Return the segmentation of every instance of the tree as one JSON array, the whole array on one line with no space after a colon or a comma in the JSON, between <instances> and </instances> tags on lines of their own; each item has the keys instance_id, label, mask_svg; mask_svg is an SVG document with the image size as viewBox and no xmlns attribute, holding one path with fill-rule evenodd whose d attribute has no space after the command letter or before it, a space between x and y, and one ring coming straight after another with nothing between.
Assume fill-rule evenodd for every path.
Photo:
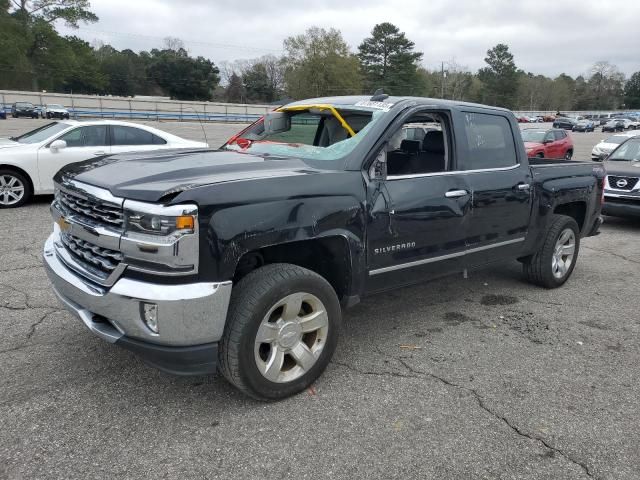
<instances>
[{"instance_id":1,"label":"tree","mask_svg":"<svg viewBox=\"0 0 640 480\"><path fill-rule=\"evenodd\" d=\"M211 61L203 57L191 58L183 48L176 51L167 49L161 50L155 49L151 51L150 62L148 73L156 83L174 99L185 100L209 100L215 88L219 82L219 70Z\"/></svg>"},{"instance_id":2,"label":"tree","mask_svg":"<svg viewBox=\"0 0 640 480\"><path fill-rule=\"evenodd\" d=\"M587 82L588 86L589 103L598 109L617 109L622 102L623 92L624 76L615 65L613 65L606 61L597 61L591 69L590 73L591 75Z\"/></svg>"},{"instance_id":3,"label":"tree","mask_svg":"<svg viewBox=\"0 0 640 480\"><path fill-rule=\"evenodd\" d=\"M625 108L640 109L640 72L635 72L626 83L624 92L625 98Z\"/></svg>"},{"instance_id":4,"label":"tree","mask_svg":"<svg viewBox=\"0 0 640 480\"><path fill-rule=\"evenodd\" d=\"M288 94L294 98L301 98L328 95L341 95L359 93L362 88L357 58L349 52L349 48L338 30L332 29L327 30L316 27L311 27L303 34L285 39L284 46L286 52L285 63L285 81Z\"/></svg>"},{"instance_id":5,"label":"tree","mask_svg":"<svg viewBox=\"0 0 640 480\"><path fill-rule=\"evenodd\" d=\"M407 38L395 25L385 22L374 26L370 37L365 39L357 49L366 88L372 90L383 87L388 94L401 94L414 93L419 88L419 77L417 71L420 62L423 56L421 52L414 51L415 44Z\"/></svg>"},{"instance_id":6,"label":"tree","mask_svg":"<svg viewBox=\"0 0 640 480\"><path fill-rule=\"evenodd\" d=\"M513 55L509 52L509 47L505 44L499 44L487 51L487 57L484 59L488 66L479 70L478 77L483 83L485 87L485 92L486 102L495 105L512 109L516 101L516 92L518 87L517 80L517 69L515 64Z\"/></svg>"},{"instance_id":7,"label":"tree","mask_svg":"<svg viewBox=\"0 0 640 480\"><path fill-rule=\"evenodd\" d=\"M22 20L25 24L37 18L42 20L50 24L58 20L63 20L67 26L74 28L78 28L79 23L97 22L98 18L94 13L89 10L90 6L89 0L11 0L16 16Z\"/></svg>"},{"instance_id":8,"label":"tree","mask_svg":"<svg viewBox=\"0 0 640 480\"><path fill-rule=\"evenodd\" d=\"M241 77L235 73L232 73L228 80L228 84L225 90L225 101L232 103L242 103L245 98L245 94L244 90L243 81Z\"/></svg>"}]
</instances>

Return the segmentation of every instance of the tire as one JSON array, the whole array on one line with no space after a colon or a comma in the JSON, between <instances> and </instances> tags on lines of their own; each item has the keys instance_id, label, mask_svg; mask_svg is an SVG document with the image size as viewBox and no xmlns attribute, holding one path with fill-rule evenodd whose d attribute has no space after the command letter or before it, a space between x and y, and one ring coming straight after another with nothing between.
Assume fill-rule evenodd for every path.
<instances>
[{"instance_id":1,"label":"tire","mask_svg":"<svg viewBox=\"0 0 640 480\"><path fill-rule=\"evenodd\" d=\"M564 156L564 159L567 160L571 160L573 153L573 151L568 149Z\"/></svg>"},{"instance_id":2,"label":"tire","mask_svg":"<svg viewBox=\"0 0 640 480\"><path fill-rule=\"evenodd\" d=\"M320 275L299 266L281 263L267 265L251 272L233 288L225 329L219 347L219 369L226 379L242 392L258 400L271 401L283 399L304 390L318 378L328 365L337 344L341 320L341 310L338 298L332 286ZM311 317L314 311L319 314L313 324L298 320ZM318 327L305 333L301 330L306 323L307 328ZM265 341L260 343L257 338L260 332ZM287 311L287 305L294 305L291 311Z\"/></svg>"},{"instance_id":3,"label":"tire","mask_svg":"<svg viewBox=\"0 0 640 480\"><path fill-rule=\"evenodd\" d=\"M32 194L31 184L23 174L12 170L0 169L0 209L9 208L16 208L22 206L31 198Z\"/></svg>"},{"instance_id":4,"label":"tire","mask_svg":"<svg viewBox=\"0 0 640 480\"><path fill-rule=\"evenodd\" d=\"M530 283L549 289L559 287L565 283L573 272L578 257L580 244L579 229L575 220L567 216L554 214L542 246L538 252L523 261L523 271L526 278ZM563 245L569 248L570 242L563 242L564 236L573 241L573 251L571 258L567 254L562 264L558 263L558 249ZM571 250L567 248L565 252Z\"/></svg>"},{"instance_id":5,"label":"tire","mask_svg":"<svg viewBox=\"0 0 640 480\"><path fill-rule=\"evenodd\" d=\"M542 158L540 159L544 158L544 153L541 152L537 154L536 155L537 158Z\"/></svg>"}]
</instances>

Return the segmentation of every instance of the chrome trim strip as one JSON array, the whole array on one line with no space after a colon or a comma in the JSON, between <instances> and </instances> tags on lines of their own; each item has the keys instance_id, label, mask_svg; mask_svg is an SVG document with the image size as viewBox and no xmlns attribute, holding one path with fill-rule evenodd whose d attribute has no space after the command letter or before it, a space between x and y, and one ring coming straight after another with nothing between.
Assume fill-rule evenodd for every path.
<instances>
[{"instance_id":1,"label":"chrome trim strip","mask_svg":"<svg viewBox=\"0 0 640 480\"><path fill-rule=\"evenodd\" d=\"M88 200L94 197L122 208L124 198L113 196L108 190L90 185L78 182L74 180L64 180L63 184L58 184L57 187L64 191L66 191L71 194L79 195Z\"/></svg>"},{"instance_id":2,"label":"chrome trim strip","mask_svg":"<svg viewBox=\"0 0 640 480\"><path fill-rule=\"evenodd\" d=\"M525 241L525 237L514 239L483 246L477 247L459 252L444 255L395 265L372 270L369 273L370 276L376 275L393 271L436 262L464 256L470 254L486 250L500 247Z\"/></svg>"},{"instance_id":3,"label":"chrome trim strip","mask_svg":"<svg viewBox=\"0 0 640 480\"><path fill-rule=\"evenodd\" d=\"M387 176L387 180L394 180L407 179L427 177L448 175L459 174L468 174L489 172L504 171L512 170L521 167L521 164L517 164L512 166L487 169L465 170L461 170L438 172L418 174L402 175L395 175Z\"/></svg>"},{"instance_id":4,"label":"chrome trim strip","mask_svg":"<svg viewBox=\"0 0 640 480\"><path fill-rule=\"evenodd\" d=\"M605 191L604 195L606 199L608 197L617 198L621 198L634 199L640 201L640 195L630 195L618 194L607 192Z\"/></svg>"},{"instance_id":5,"label":"chrome trim strip","mask_svg":"<svg viewBox=\"0 0 640 480\"><path fill-rule=\"evenodd\" d=\"M131 200L124 200L123 208L128 211L132 211L151 215L166 216L197 215L198 211L197 205L194 204L162 205Z\"/></svg>"}]
</instances>

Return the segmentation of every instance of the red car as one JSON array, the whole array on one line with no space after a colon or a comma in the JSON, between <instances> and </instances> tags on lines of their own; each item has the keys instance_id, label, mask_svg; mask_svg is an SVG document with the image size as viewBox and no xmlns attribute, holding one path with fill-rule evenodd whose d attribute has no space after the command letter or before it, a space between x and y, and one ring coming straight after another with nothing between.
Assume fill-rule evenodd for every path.
<instances>
[{"instance_id":1,"label":"red car","mask_svg":"<svg viewBox=\"0 0 640 480\"><path fill-rule=\"evenodd\" d=\"M529 128L521 131L528 157L552 158L556 159L563 158L567 160L571 160L574 150L574 146L572 138L565 130L559 129L543 129Z\"/></svg>"}]
</instances>

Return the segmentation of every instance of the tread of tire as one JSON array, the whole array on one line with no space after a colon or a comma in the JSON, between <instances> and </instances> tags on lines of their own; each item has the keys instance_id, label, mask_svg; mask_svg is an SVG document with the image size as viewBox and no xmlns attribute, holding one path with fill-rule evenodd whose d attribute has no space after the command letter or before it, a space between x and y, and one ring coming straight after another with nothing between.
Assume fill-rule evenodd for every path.
<instances>
[{"instance_id":1,"label":"tread of tire","mask_svg":"<svg viewBox=\"0 0 640 480\"><path fill-rule=\"evenodd\" d=\"M251 272L246 276L233 288L227 316L227 323L220 343L219 356L219 370L230 383L244 393L259 400L265 400L255 395L249 386L245 383L240 374L238 360L241 338L242 327L249 323L260 298L270 290L284 280L306 276L320 279L326 282L324 278L312 271L292 264L279 263L267 265Z\"/></svg>"},{"instance_id":2,"label":"tread of tire","mask_svg":"<svg viewBox=\"0 0 640 480\"><path fill-rule=\"evenodd\" d=\"M561 215L555 215L546 236L542 247L531 258L529 262L523 264L523 271L528 281L539 286L550 288L545 279L542 271L544 264L543 257L547 249L555 246L554 242L557 236L566 225L568 220L576 221L572 217Z\"/></svg>"}]
</instances>

